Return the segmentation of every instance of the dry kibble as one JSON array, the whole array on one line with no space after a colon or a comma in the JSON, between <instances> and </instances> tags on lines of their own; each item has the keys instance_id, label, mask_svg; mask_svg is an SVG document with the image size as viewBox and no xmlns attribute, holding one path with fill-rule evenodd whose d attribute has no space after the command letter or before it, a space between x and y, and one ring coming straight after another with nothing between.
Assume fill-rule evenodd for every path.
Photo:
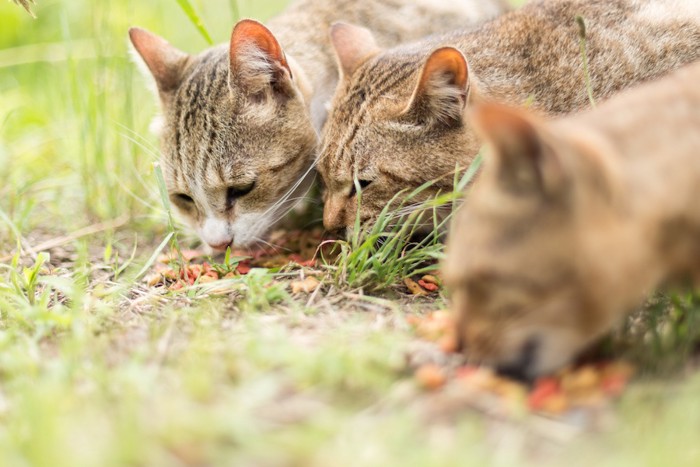
<instances>
[{"instance_id":1,"label":"dry kibble","mask_svg":"<svg viewBox=\"0 0 700 467\"><path fill-rule=\"evenodd\" d=\"M435 292L439 290L439 286L435 284L427 282L422 279L418 281L418 284L424 289L429 292Z\"/></svg>"},{"instance_id":2,"label":"dry kibble","mask_svg":"<svg viewBox=\"0 0 700 467\"><path fill-rule=\"evenodd\" d=\"M315 277L310 276L305 279L300 281L296 281L291 284L293 294L307 293L308 294L313 292L318 289L321 284Z\"/></svg>"},{"instance_id":3,"label":"dry kibble","mask_svg":"<svg viewBox=\"0 0 700 467\"><path fill-rule=\"evenodd\" d=\"M429 386L432 377L436 386L447 383L440 378L452 379L468 392L487 393L495 395L505 408L526 406L531 411L555 416L559 416L572 409L595 409L605 405L612 398L622 394L634 372L634 367L624 362L612 362L565 368L551 376L538 379L530 390L519 382L498 376L491 368L466 365L458 368L453 373L435 366L422 370L417 377ZM439 310L423 316L411 316L406 319L414 326L415 332L420 338L434 342L445 353L456 352L458 342L454 315L447 310Z\"/></svg>"},{"instance_id":4,"label":"dry kibble","mask_svg":"<svg viewBox=\"0 0 700 467\"><path fill-rule=\"evenodd\" d=\"M458 345L456 333L454 332L449 332L444 335L438 340L438 345L441 351L445 353L456 353Z\"/></svg>"},{"instance_id":5,"label":"dry kibble","mask_svg":"<svg viewBox=\"0 0 700 467\"><path fill-rule=\"evenodd\" d=\"M563 390L568 393L573 394L579 394L594 390L600 383L600 373L592 366L588 365L565 375L562 379L561 384Z\"/></svg>"},{"instance_id":6,"label":"dry kibble","mask_svg":"<svg viewBox=\"0 0 700 467\"><path fill-rule=\"evenodd\" d=\"M549 414L556 415L561 415L569 409L570 405L568 397L563 393L557 393L544 400L541 407L541 411Z\"/></svg>"},{"instance_id":7,"label":"dry kibble","mask_svg":"<svg viewBox=\"0 0 700 467\"><path fill-rule=\"evenodd\" d=\"M428 292L420 286L417 282L410 278L405 278L404 283L409 290L412 295L421 296L428 295Z\"/></svg>"},{"instance_id":8,"label":"dry kibble","mask_svg":"<svg viewBox=\"0 0 700 467\"><path fill-rule=\"evenodd\" d=\"M215 282L219 279L216 277L209 275L204 275L199 278L198 284L207 284Z\"/></svg>"},{"instance_id":9,"label":"dry kibble","mask_svg":"<svg viewBox=\"0 0 700 467\"><path fill-rule=\"evenodd\" d=\"M163 276L159 273L157 273L147 277L146 281L149 287L154 287L162 282L163 278Z\"/></svg>"},{"instance_id":10,"label":"dry kibble","mask_svg":"<svg viewBox=\"0 0 700 467\"><path fill-rule=\"evenodd\" d=\"M528 392L527 388L524 384L504 378L500 378L496 377L492 390L494 393L510 401L516 401L525 400Z\"/></svg>"},{"instance_id":11,"label":"dry kibble","mask_svg":"<svg viewBox=\"0 0 700 467\"><path fill-rule=\"evenodd\" d=\"M425 389L434 390L438 389L444 385L447 380L447 376L444 370L439 366L432 364L427 364L418 368L415 374L415 377L418 383Z\"/></svg>"},{"instance_id":12,"label":"dry kibble","mask_svg":"<svg viewBox=\"0 0 700 467\"><path fill-rule=\"evenodd\" d=\"M425 275L420 279L423 281L427 283L435 285L439 287L441 284L439 280L436 276L432 275Z\"/></svg>"}]
</instances>

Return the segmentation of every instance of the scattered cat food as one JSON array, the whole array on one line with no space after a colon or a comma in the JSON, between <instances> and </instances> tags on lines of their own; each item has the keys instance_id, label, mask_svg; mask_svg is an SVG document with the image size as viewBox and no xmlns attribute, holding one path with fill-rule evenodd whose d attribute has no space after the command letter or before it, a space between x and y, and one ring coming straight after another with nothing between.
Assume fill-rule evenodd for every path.
<instances>
[{"instance_id":1,"label":"scattered cat food","mask_svg":"<svg viewBox=\"0 0 700 467\"><path fill-rule=\"evenodd\" d=\"M602 362L567 368L551 376L539 378L531 386L496 374L491 368L466 365L455 368L444 368L431 364L418 367L415 372L415 379L421 387L430 390L436 390L446 385L456 384L471 392L486 393L495 396L504 407L523 407L532 412L553 416L563 415L574 409L599 408L605 406L611 399L621 396L634 374L634 369L630 364L620 361ZM436 343L444 353L456 352L457 344L454 319L450 311L436 311L422 316L412 316L407 319L420 338Z\"/></svg>"},{"instance_id":2,"label":"scattered cat food","mask_svg":"<svg viewBox=\"0 0 700 467\"><path fill-rule=\"evenodd\" d=\"M404 284L412 295L423 296L438 292L441 286L440 280L434 275L424 275L418 280L408 277L404 279Z\"/></svg>"},{"instance_id":3,"label":"scattered cat food","mask_svg":"<svg viewBox=\"0 0 700 467\"><path fill-rule=\"evenodd\" d=\"M217 281L239 277L247 274L254 268L279 269L287 267L294 268L313 268L318 264L318 254L325 254L327 258L332 254L331 247L333 242L323 242L323 231L319 229L311 231L281 231L273 233L267 246L251 250L233 250L230 255L231 260L229 265L213 265L206 261L206 253L196 250L174 250L158 257L154 273L144 280L151 287L162 286L173 292L197 285L211 284ZM311 293L320 285L314 277L307 277L302 284L296 284L300 292Z\"/></svg>"},{"instance_id":4,"label":"scattered cat food","mask_svg":"<svg viewBox=\"0 0 700 467\"><path fill-rule=\"evenodd\" d=\"M447 373L440 367L433 364L428 364L418 368L415 373L416 380L421 387L430 390L436 390L442 387L447 381Z\"/></svg>"},{"instance_id":5,"label":"scattered cat food","mask_svg":"<svg viewBox=\"0 0 700 467\"><path fill-rule=\"evenodd\" d=\"M302 280L292 282L291 284L292 294L299 294L304 293L308 294L312 293L320 287L321 283L317 278L310 276Z\"/></svg>"},{"instance_id":6,"label":"scattered cat food","mask_svg":"<svg viewBox=\"0 0 700 467\"><path fill-rule=\"evenodd\" d=\"M421 296L428 295L428 292L420 286L417 282L410 278L405 278L404 283L407 288L412 295Z\"/></svg>"}]
</instances>

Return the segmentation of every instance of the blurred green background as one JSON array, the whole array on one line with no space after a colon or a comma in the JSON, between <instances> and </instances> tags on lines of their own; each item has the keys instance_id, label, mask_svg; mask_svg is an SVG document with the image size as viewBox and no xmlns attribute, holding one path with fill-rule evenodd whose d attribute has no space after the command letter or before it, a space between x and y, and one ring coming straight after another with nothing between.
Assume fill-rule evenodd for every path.
<instances>
[{"instance_id":1,"label":"blurred green background","mask_svg":"<svg viewBox=\"0 0 700 467\"><path fill-rule=\"evenodd\" d=\"M146 222L154 216L162 216L150 167L157 154L157 140L146 130L156 111L156 100L148 90L144 79L129 58L127 43L127 28L137 25L158 33L183 50L196 53L208 45L174 0L134 1L40 0L34 9L39 19L34 20L18 6L4 0L0 4L0 210L21 233L37 229L67 231L91 222L112 218L125 213ZM284 0L238 1L209 0L194 2L215 42L226 42L235 21L236 8L243 16L264 20L287 4ZM10 227L4 221L0 225L0 239L9 239Z\"/></svg>"}]
</instances>

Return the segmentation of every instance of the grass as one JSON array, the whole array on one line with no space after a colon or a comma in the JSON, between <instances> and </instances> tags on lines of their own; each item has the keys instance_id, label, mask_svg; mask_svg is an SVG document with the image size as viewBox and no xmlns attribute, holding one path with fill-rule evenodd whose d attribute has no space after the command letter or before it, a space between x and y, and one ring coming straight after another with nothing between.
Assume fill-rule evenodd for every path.
<instances>
[{"instance_id":1,"label":"grass","mask_svg":"<svg viewBox=\"0 0 700 467\"><path fill-rule=\"evenodd\" d=\"M677 294L659 297L610 342L614 349L642 364L643 378L614 411L620 421L603 436L584 437L551 450L551 438L533 435L525 419L501 422L458 407L451 411L460 415L447 419L425 414L448 402L420 392L412 382L407 360L422 352L405 319L408 315L441 306L442 301L408 299L396 284L409 273L429 267L443 252L437 234L405 247L413 232L412 223L398 222L395 211L418 218L415 212L387 209L369 232L357 228L349 241L341 244L340 260L327 265L324 292L302 299L291 296L281 279L292 277L290 273L260 270L231 284L232 293L224 297L211 296L202 286L184 294L156 293L141 281L164 246L189 247L193 240L171 217L157 166L157 141L146 131L156 104L127 55L126 29L133 24L149 28L191 53L207 46L206 34L215 42L227 40L234 17L266 18L285 3L222 0L185 2L198 19L191 21L176 2L44 0L33 6L36 21L11 2L0 2L0 259L0 448L0 466L232 465L379 466L559 464L562 459L573 465L694 465L699 456L694 442L700 411L696 396L700 382L690 369L699 335L697 296ZM453 194L442 194L439 200L422 206L429 213L456 201ZM427 187L407 194L406 209ZM50 255L33 250L40 244L51 244ZM454 181L460 189L471 177Z\"/></svg>"}]
</instances>

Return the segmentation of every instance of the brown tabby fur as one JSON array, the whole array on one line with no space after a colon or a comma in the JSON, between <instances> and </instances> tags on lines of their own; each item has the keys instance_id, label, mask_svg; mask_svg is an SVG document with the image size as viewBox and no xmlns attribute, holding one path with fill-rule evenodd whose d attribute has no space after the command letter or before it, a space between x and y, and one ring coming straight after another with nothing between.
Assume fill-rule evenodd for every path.
<instances>
[{"instance_id":1,"label":"brown tabby fur","mask_svg":"<svg viewBox=\"0 0 700 467\"><path fill-rule=\"evenodd\" d=\"M458 332L468 356L530 378L565 364L587 345L611 329L650 292L667 280L690 277L700 282L700 66L698 62L658 82L639 87L609 101L595 111L545 124L530 114L489 104L476 111L475 122L490 147L482 174L456 215L444 268L446 282L452 288L454 308L459 318Z\"/></svg>"},{"instance_id":2,"label":"brown tabby fur","mask_svg":"<svg viewBox=\"0 0 700 467\"><path fill-rule=\"evenodd\" d=\"M326 187L324 221L327 229L351 228L358 212L357 200L353 188L353 177L358 176L364 187L359 215L362 221L372 220L397 193L436 180L433 190L425 191L426 196L439 191L452 191L455 166L467 167L483 144L463 117L465 108L476 101L495 100L518 105L525 103L541 112L552 115L568 113L589 106L576 15L583 15L587 28L587 54L593 94L596 99L603 99L632 84L653 78L700 58L700 3L696 0L539 0L486 24L474 31L435 37L382 52L376 51L341 82L333 101L333 109L326 126L318 168ZM362 35L358 34L356 47L362 48ZM339 50L341 64L344 53Z\"/></svg>"},{"instance_id":3,"label":"brown tabby fur","mask_svg":"<svg viewBox=\"0 0 700 467\"><path fill-rule=\"evenodd\" d=\"M132 43L156 80L163 112L162 145L164 176L173 203L213 249L224 249L232 243L243 246L257 240L304 195L313 175L312 167L317 147L317 132L326 118L326 104L336 86L337 72L328 32L331 22L341 19L363 23L377 30L378 43L388 45L490 18L503 11L502 0L438 0L299 0L268 24L271 31L257 22L243 21L237 25L229 44L213 48L194 56L179 51L160 38L140 29L130 30Z\"/></svg>"}]
</instances>

